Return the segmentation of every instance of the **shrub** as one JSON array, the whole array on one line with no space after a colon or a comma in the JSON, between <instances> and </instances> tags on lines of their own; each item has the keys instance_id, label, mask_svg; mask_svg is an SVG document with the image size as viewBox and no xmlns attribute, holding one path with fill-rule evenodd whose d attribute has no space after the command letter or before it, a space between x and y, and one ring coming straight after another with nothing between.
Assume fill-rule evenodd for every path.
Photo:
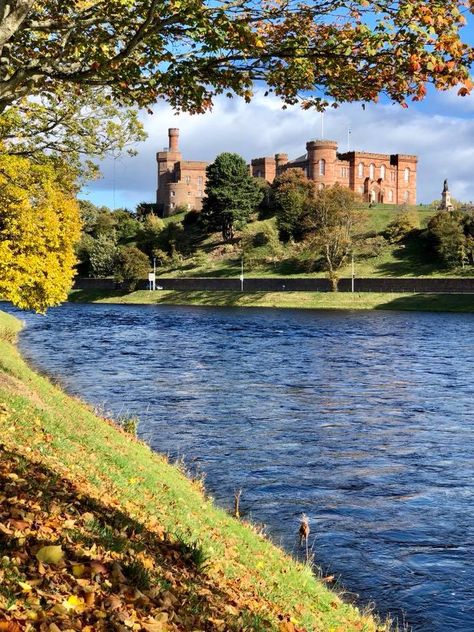
<instances>
[{"instance_id":1,"label":"shrub","mask_svg":"<svg viewBox=\"0 0 474 632\"><path fill-rule=\"evenodd\" d=\"M121 247L116 258L116 263L114 273L115 279L119 282L126 282L130 290L134 290L139 280L146 278L150 269L150 262L148 256L140 250L134 246Z\"/></svg>"},{"instance_id":2,"label":"shrub","mask_svg":"<svg viewBox=\"0 0 474 632\"><path fill-rule=\"evenodd\" d=\"M193 226L200 222L199 221L201 216L200 212L194 209L186 213L186 214L183 219L182 223L184 227Z\"/></svg>"},{"instance_id":3,"label":"shrub","mask_svg":"<svg viewBox=\"0 0 474 632\"><path fill-rule=\"evenodd\" d=\"M407 210L403 210L392 220L387 227L385 234L386 237L390 243L397 243L403 240L411 233L420 228L420 223L418 213L415 211Z\"/></svg>"},{"instance_id":4,"label":"shrub","mask_svg":"<svg viewBox=\"0 0 474 632\"><path fill-rule=\"evenodd\" d=\"M378 257L386 249L388 245L388 241L381 235L377 235L375 236L367 237L363 240L360 241L357 245L357 255L362 258L368 259L369 258Z\"/></svg>"},{"instance_id":5,"label":"shrub","mask_svg":"<svg viewBox=\"0 0 474 632\"><path fill-rule=\"evenodd\" d=\"M90 268L92 276L97 277L106 277L113 274L117 253L117 249L115 241L106 235L101 234L93 242L90 246L89 253Z\"/></svg>"},{"instance_id":6,"label":"shrub","mask_svg":"<svg viewBox=\"0 0 474 632\"><path fill-rule=\"evenodd\" d=\"M273 260L281 254L282 250L282 246L278 237L278 232L275 226L272 222L266 222L256 226L252 225L248 225L241 234L241 244L246 268L250 269L259 265Z\"/></svg>"},{"instance_id":7,"label":"shrub","mask_svg":"<svg viewBox=\"0 0 474 632\"><path fill-rule=\"evenodd\" d=\"M469 216L466 215L459 211L441 211L432 217L428 225L428 230L427 234L437 255L447 267L455 267L459 265L472 264L474 260L474 250L473 246L474 242L469 232L470 228Z\"/></svg>"}]
</instances>

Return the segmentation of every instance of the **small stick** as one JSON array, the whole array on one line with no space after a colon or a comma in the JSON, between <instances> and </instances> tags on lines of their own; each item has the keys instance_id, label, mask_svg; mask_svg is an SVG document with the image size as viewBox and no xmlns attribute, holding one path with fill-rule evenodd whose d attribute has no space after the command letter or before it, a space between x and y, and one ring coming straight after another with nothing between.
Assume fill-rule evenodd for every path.
<instances>
[{"instance_id":1,"label":"small stick","mask_svg":"<svg viewBox=\"0 0 474 632\"><path fill-rule=\"evenodd\" d=\"M234 517L238 519L240 518L240 513L239 508L240 504L240 500L242 492L242 491L241 487L240 489L236 490L234 496Z\"/></svg>"},{"instance_id":2,"label":"small stick","mask_svg":"<svg viewBox=\"0 0 474 632\"><path fill-rule=\"evenodd\" d=\"M309 520L306 514L302 514L299 530L300 546L302 546L305 542L306 554L306 561L310 560L309 559L309 551L308 542L310 531Z\"/></svg>"}]
</instances>

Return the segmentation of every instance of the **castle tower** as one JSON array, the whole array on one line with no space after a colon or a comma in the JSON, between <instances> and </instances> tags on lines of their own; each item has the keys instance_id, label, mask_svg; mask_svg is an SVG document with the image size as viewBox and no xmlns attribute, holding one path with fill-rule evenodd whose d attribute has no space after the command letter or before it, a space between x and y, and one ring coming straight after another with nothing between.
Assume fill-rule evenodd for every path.
<instances>
[{"instance_id":1,"label":"castle tower","mask_svg":"<svg viewBox=\"0 0 474 632\"><path fill-rule=\"evenodd\" d=\"M179 152L179 129L177 128L169 128L168 130L169 146L169 150L172 152Z\"/></svg>"},{"instance_id":2,"label":"castle tower","mask_svg":"<svg viewBox=\"0 0 474 632\"><path fill-rule=\"evenodd\" d=\"M448 183L447 179L445 179L442 194L442 198L440 208L440 210L448 211L452 211L454 207L451 201L451 195L448 187Z\"/></svg>"},{"instance_id":3,"label":"castle tower","mask_svg":"<svg viewBox=\"0 0 474 632\"><path fill-rule=\"evenodd\" d=\"M276 174L279 175L282 171L283 167L289 162L288 154L284 153L277 153L276 155L275 153L276 170Z\"/></svg>"},{"instance_id":4,"label":"castle tower","mask_svg":"<svg viewBox=\"0 0 474 632\"><path fill-rule=\"evenodd\" d=\"M307 155L308 171L307 175L308 179L313 180L317 183L317 188L322 188L328 186L332 186L336 181L336 171L337 151L338 145L336 141L326 140L317 140L306 143Z\"/></svg>"}]
</instances>

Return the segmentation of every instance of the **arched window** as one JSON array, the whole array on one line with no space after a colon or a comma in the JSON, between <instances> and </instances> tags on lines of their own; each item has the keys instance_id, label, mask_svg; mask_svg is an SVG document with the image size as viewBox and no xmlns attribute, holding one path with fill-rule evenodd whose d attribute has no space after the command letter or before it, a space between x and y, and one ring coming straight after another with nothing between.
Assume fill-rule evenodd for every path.
<instances>
[{"instance_id":1,"label":"arched window","mask_svg":"<svg viewBox=\"0 0 474 632\"><path fill-rule=\"evenodd\" d=\"M406 183L408 183L410 178L410 170L409 168L405 168L404 173L404 179Z\"/></svg>"},{"instance_id":2,"label":"arched window","mask_svg":"<svg viewBox=\"0 0 474 632\"><path fill-rule=\"evenodd\" d=\"M393 192L394 191L390 190L388 192L388 200L389 202L393 202Z\"/></svg>"},{"instance_id":3,"label":"arched window","mask_svg":"<svg viewBox=\"0 0 474 632\"><path fill-rule=\"evenodd\" d=\"M365 186L361 185L359 187L359 193L362 194L364 193L364 187Z\"/></svg>"},{"instance_id":4,"label":"arched window","mask_svg":"<svg viewBox=\"0 0 474 632\"><path fill-rule=\"evenodd\" d=\"M320 159L319 164L319 174L320 176L324 176L325 174L326 161L324 159Z\"/></svg>"},{"instance_id":5,"label":"arched window","mask_svg":"<svg viewBox=\"0 0 474 632\"><path fill-rule=\"evenodd\" d=\"M369 176L371 180L374 180L375 176L375 166L372 162L369 167Z\"/></svg>"},{"instance_id":6,"label":"arched window","mask_svg":"<svg viewBox=\"0 0 474 632\"><path fill-rule=\"evenodd\" d=\"M382 180L384 180L386 176L386 170L385 165L382 164L380 168L380 176Z\"/></svg>"},{"instance_id":7,"label":"arched window","mask_svg":"<svg viewBox=\"0 0 474 632\"><path fill-rule=\"evenodd\" d=\"M408 203L409 199L409 193L410 192L406 191L404 193L404 202Z\"/></svg>"},{"instance_id":8,"label":"arched window","mask_svg":"<svg viewBox=\"0 0 474 632\"><path fill-rule=\"evenodd\" d=\"M364 165L363 163L359 163L358 168L358 175L359 177L363 177L364 175Z\"/></svg>"}]
</instances>

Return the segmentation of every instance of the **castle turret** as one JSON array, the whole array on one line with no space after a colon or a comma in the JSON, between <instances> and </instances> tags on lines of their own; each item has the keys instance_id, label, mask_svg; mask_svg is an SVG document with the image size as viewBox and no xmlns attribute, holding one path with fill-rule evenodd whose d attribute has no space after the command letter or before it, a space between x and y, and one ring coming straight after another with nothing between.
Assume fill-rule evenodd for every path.
<instances>
[{"instance_id":1,"label":"castle turret","mask_svg":"<svg viewBox=\"0 0 474 632\"><path fill-rule=\"evenodd\" d=\"M178 152L179 150L179 129L177 128L169 128L168 130L169 144L169 150L172 152Z\"/></svg>"},{"instance_id":2,"label":"castle turret","mask_svg":"<svg viewBox=\"0 0 474 632\"><path fill-rule=\"evenodd\" d=\"M283 166L287 164L289 160L288 158L288 154L284 153L276 153L275 156L276 168L277 174L279 174Z\"/></svg>"},{"instance_id":3,"label":"castle turret","mask_svg":"<svg viewBox=\"0 0 474 632\"><path fill-rule=\"evenodd\" d=\"M309 179L313 180L320 185L329 186L333 185L337 179L335 171L337 156L337 151L338 145L336 141L326 140L316 140L306 143L308 166L308 171L307 175Z\"/></svg>"}]
</instances>

